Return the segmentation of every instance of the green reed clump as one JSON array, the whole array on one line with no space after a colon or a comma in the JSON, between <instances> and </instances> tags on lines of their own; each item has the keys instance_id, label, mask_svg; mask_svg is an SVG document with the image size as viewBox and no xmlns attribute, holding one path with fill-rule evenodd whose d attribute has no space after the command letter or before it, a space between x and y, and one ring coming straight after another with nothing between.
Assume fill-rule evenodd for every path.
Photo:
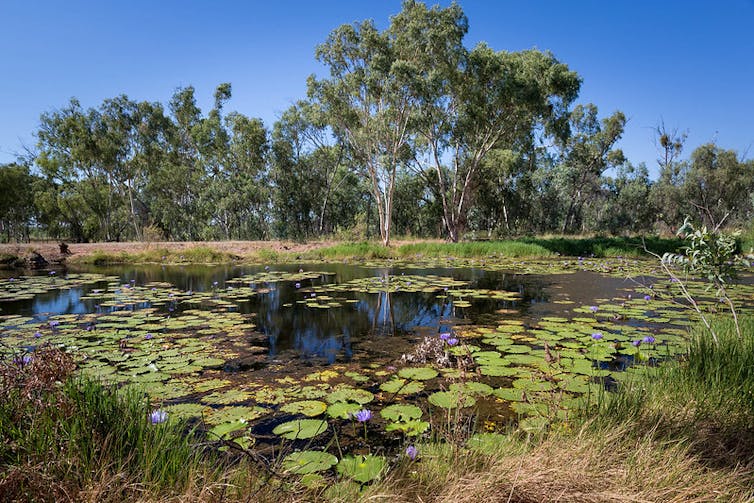
<instances>
[{"instance_id":1,"label":"green reed clump","mask_svg":"<svg viewBox=\"0 0 754 503\"><path fill-rule=\"evenodd\" d=\"M74 366L69 356L57 349L43 348L29 355L11 358L0 363L0 480L0 500L29 499L49 500L68 499L78 492L107 480L114 499L125 497L121 491L137 487L140 491L168 493L178 492L194 482L191 478L202 472L207 474L206 455L194 446L194 438L183 423L171 420L155 425L150 416L151 410L143 394L133 392L123 393L94 381L73 376Z\"/></svg>"},{"instance_id":2,"label":"green reed clump","mask_svg":"<svg viewBox=\"0 0 754 503\"><path fill-rule=\"evenodd\" d=\"M402 256L414 256L443 257L447 256L467 258L474 257L534 257L549 256L553 254L551 251L537 244L515 241L491 241L485 242L443 243L416 243L404 245L398 248L397 253Z\"/></svg>"},{"instance_id":3,"label":"green reed clump","mask_svg":"<svg viewBox=\"0 0 754 503\"><path fill-rule=\"evenodd\" d=\"M610 428L617 424L631 424L632 431L643 433L651 431L660 438L676 439L690 442L711 463L754 463L754 425L751 420L754 415L754 317L746 317L740 321L744 337L738 338L733 320L723 317L712 320L712 325L718 336L718 344L713 341L707 329L701 324L692 330L688 351L684 359L642 371L620 384L617 393L605 393L601 398L592 421L596 428Z\"/></svg>"},{"instance_id":4,"label":"green reed clump","mask_svg":"<svg viewBox=\"0 0 754 503\"><path fill-rule=\"evenodd\" d=\"M307 254L310 258L331 259L353 258L374 259L384 259L393 257L392 249L376 243L366 242L361 242L357 243L343 243L328 247L317 249Z\"/></svg>"},{"instance_id":5,"label":"green reed clump","mask_svg":"<svg viewBox=\"0 0 754 503\"><path fill-rule=\"evenodd\" d=\"M519 241L538 245L554 253L566 256L580 256L609 257L614 256L637 257L646 255L645 248L650 251L659 255L677 252L683 244L682 240L675 238L662 238L655 236L639 237L615 237L597 236L593 237L573 236L561 236L557 237L525 237L518 240Z\"/></svg>"}]
</instances>

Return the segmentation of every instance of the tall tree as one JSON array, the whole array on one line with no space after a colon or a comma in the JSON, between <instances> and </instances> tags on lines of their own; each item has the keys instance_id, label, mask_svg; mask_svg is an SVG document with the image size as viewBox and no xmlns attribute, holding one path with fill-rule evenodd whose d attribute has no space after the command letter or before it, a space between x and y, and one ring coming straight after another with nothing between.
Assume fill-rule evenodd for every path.
<instances>
[{"instance_id":1,"label":"tall tree","mask_svg":"<svg viewBox=\"0 0 754 503\"><path fill-rule=\"evenodd\" d=\"M618 166L625 161L622 151L613 147L622 136L626 121L625 115L620 111L600 121L598 117L597 107L592 104L576 106L569 117L571 133L565 140L559 143L560 161L556 176L564 205L564 210L561 233L575 231L581 223L581 213L584 205L592 194L597 192L601 184L601 176L608 168Z\"/></svg>"},{"instance_id":2,"label":"tall tree","mask_svg":"<svg viewBox=\"0 0 754 503\"><path fill-rule=\"evenodd\" d=\"M398 79L395 63L395 49L388 33L381 33L370 20L352 25L343 25L332 32L316 52L317 59L328 67L330 75L327 79L308 78L308 96L319 104L335 135L346 144L353 160L367 179L378 210L380 235L384 245L388 245L390 241L394 194L398 167L409 158L410 123L412 102Z\"/></svg>"}]
</instances>

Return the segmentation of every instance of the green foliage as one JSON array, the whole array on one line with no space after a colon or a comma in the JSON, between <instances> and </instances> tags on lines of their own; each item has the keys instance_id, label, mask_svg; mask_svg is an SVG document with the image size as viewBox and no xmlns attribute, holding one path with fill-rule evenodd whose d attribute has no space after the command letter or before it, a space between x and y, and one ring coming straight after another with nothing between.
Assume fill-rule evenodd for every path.
<instances>
[{"instance_id":1,"label":"green foliage","mask_svg":"<svg viewBox=\"0 0 754 503\"><path fill-rule=\"evenodd\" d=\"M95 382L71 378L59 386L40 391L32 396L26 396L16 390L5 395L0 407L0 461L5 468L13 467L23 470L30 466L39 471L45 480L65 481L71 489L75 486L82 489L97 481L110 470L129 480L137 480L146 489L166 492L179 491L189 483L192 470L198 470L201 463L201 452L192 445L191 435L186 433L186 424L171 419L165 424L152 424L149 419L150 409L142 393L118 393ZM41 494L53 487L40 488Z\"/></svg>"},{"instance_id":2,"label":"green foliage","mask_svg":"<svg viewBox=\"0 0 754 503\"><path fill-rule=\"evenodd\" d=\"M710 230L705 226L696 228L688 217L679 230L678 235L685 235L685 240L688 244L683 248L681 254L668 254L663 257L664 261L679 265L689 274L697 275L706 278L716 287L720 289L737 277L737 269L742 266L749 267L749 262L739 255L738 231L728 235L715 229Z\"/></svg>"},{"instance_id":3,"label":"green foliage","mask_svg":"<svg viewBox=\"0 0 754 503\"><path fill-rule=\"evenodd\" d=\"M609 429L618 424L630 424L631 430L639 434L649 433L664 438L689 441L709 460L723 463L751 455L754 443L750 420L754 412L754 318L747 316L740 319L743 336L738 338L734 321L727 316L712 319L713 330L719 335L717 344L709 338L705 327L699 324L693 330L686 357L683 361L670 362L655 368L646 368L632 378L624 379L617 393L607 393L600 397L599 406L592 421L593 427ZM722 451L720 446L729 446Z\"/></svg>"}]
</instances>

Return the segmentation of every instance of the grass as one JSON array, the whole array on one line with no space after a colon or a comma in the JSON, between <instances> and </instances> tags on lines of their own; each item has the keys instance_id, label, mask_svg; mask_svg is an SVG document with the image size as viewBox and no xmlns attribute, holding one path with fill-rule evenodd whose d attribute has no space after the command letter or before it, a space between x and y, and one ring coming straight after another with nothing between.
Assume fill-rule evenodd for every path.
<instances>
[{"instance_id":1,"label":"grass","mask_svg":"<svg viewBox=\"0 0 754 503\"><path fill-rule=\"evenodd\" d=\"M754 425L751 420L754 416L754 317L745 317L741 319L742 338L738 338L732 321L724 316L713 320L713 327L718 335L719 343L715 344L701 325L693 331L687 355L684 360L649 369L636 377L625 382L618 393L606 395L600 404L593 421L595 428L606 429L622 424L630 424L638 431L651 431L656 438L684 442L711 464L724 465L732 462L745 464L754 467Z\"/></svg>"},{"instance_id":2,"label":"grass","mask_svg":"<svg viewBox=\"0 0 754 503\"><path fill-rule=\"evenodd\" d=\"M196 246L180 250L172 250L165 248L150 249L137 253L120 252L116 253L111 253L97 250L90 254L80 256L69 259L72 263L101 265L116 264L134 264L149 263L172 264L216 264L231 263L241 258L232 254L214 249L209 246Z\"/></svg>"},{"instance_id":3,"label":"grass","mask_svg":"<svg viewBox=\"0 0 754 503\"><path fill-rule=\"evenodd\" d=\"M629 237L529 237L512 240L452 243L420 242L393 247L385 247L380 244L371 242L351 243L344 243L311 251L306 254L306 258L319 259L393 259L420 257L430 258L453 257L461 258L530 257L546 257L556 255L569 256L622 257L637 257L646 256L645 247L654 253L660 254L677 251L682 242L676 239Z\"/></svg>"}]
</instances>

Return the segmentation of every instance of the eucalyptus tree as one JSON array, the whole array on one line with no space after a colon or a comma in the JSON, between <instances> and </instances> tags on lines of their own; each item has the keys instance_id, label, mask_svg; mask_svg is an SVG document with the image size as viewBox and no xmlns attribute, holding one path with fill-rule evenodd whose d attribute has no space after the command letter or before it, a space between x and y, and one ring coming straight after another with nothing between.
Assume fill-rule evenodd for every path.
<instances>
[{"instance_id":1,"label":"eucalyptus tree","mask_svg":"<svg viewBox=\"0 0 754 503\"><path fill-rule=\"evenodd\" d=\"M317 106L307 101L300 101L283 113L273 128L273 143L271 161L271 179L273 183L273 209L276 219L277 232L279 236L300 238L326 234L338 228L351 226L357 210L359 195L358 180L348 165L349 158L345 144L337 141Z\"/></svg>"},{"instance_id":2,"label":"eucalyptus tree","mask_svg":"<svg viewBox=\"0 0 754 503\"><path fill-rule=\"evenodd\" d=\"M169 103L170 123L166 132L167 143L164 156L159 164L152 166L146 191L150 206L150 214L167 238L187 240L199 238L204 225L208 221L207 208L202 203L201 196L206 178L204 168L200 158L199 143L196 137L197 128L201 127L202 113L196 103L195 89L190 86L175 91Z\"/></svg>"},{"instance_id":3,"label":"eucalyptus tree","mask_svg":"<svg viewBox=\"0 0 754 503\"><path fill-rule=\"evenodd\" d=\"M561 194L563 217L561 229L563 233L579 230L585 230L581 220L583 207L592 195L598 193L602 182L602 174L608 169L621 164L626 160L621 150L613 147L623 134L626 121L625 115L619 111L599 121L597 107L592 104L576 106L570 115L570 135L558 143L560 159L554 175Z\"/></svg>"},{"instance_id":4,"label":"eucalyptus tree","mask_svg":"<svg viewBox=\"0 0 754 503\"><path fill-rule=\"evenodd\" d=\"M79 102L73 98L67 106L59 110L42 114L37 134L39 154L36 160L47 182L40 202L45 213L52 215L58 214L57 220L70 231L72 238L78 241L96 239L113 240L122 226L123 214L114 181L115 174L112 162L112 151L107 139L100 113L95 109L83 110Z\"/></svg>"},{"instance_id":5,"label":"eucalyptus tree","mask_svg":"<svg viewBox=\"0 0 754 503\"><path fill-rule=\"evenodd\" d=\"M754 190L754 160L746 161L739 159L735 151L722 149L714 144L704 144L694 150L691 155L688 171L682 189L684 195L690 206L689 213L695 215L702 224L710 228L716 228L728 217L730 223L750 223L752 215L752 194Z\"/></svg>"},{"instance_id":6,"label":"eucalyptus tree","mask_svg":"<svg viewBox=\"0 0 754 503\"><path fill-rule=\"evenodd\" d=\"M334 30L316 50L316 58L329 68L329 78L318 79L312 75L308 80L308 96L319 105L334 133L348 148L351 160L367 180L377 207L380 235L384 245L388 245L390 241L394 194L398 167L410 158L410 124L413 103L403 87L398 75L393 42L388 32L380 32L371 20L351 25L343 25Z\"/></svg>"},{"instance_id":7,"label":"eucalyptus tree","mask_svg":"<svg viewBox=\"0 0 754 503\"><path fill-rule=\"evenodd\" d=\"M657 162L659 170L659 176L657 182L653 184L650 199L653 206L657 208L657 223L669 230L675 230L681 223L688 213L688 204L682 190L688 170L688 162L680 158L686 142L687 134L676 129L669 130L662 121L655 129L655 142L658 153Z\"/></svg>"},{"instance_id":8,"label":"eucalyptus tree","mask_svg":"<svg viewBox=\"0 0 754 503\"><path fill-rule=\"evenodd\" d=\"M497 52L482 43L468 51L462 43L468 29L468 23L461 9L456 4L444 9L437 7L429 9L422 3L406 2L402 12L392 18L390 30L393 37L400 73L415 109L414 120L411 125L415 132L413 167L433 189L443 208L443 223L450 241L458 241L466 226L468 212L473 203L486 156L495 149L521 150L528 147L537 126L549 132L560 131L569 105L576 98L580 85L580 78L550 54L534 50L515 52Z\"/></svg>"},{"instance_id":9,"label":"eucalyptus tree","mask_svg":"<svg viewBox=\"0 0 754 503\"><path fill-rule=\"evenodd\" d=\"M4 236L3 240L7 242L14 240L18 242L29 240L29 230L35 213L35 177L31 173L28 166L14 164L0 165L0 236Z\"/></svg>"}]
</instances>

